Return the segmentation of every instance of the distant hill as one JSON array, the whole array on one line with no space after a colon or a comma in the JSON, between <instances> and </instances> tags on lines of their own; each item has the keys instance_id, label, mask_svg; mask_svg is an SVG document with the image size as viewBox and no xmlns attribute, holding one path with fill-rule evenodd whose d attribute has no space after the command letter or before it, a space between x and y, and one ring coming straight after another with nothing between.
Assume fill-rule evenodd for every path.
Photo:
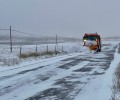
<instances>
[{"instance_id":1,"label":"distant hill","mask_svg":"<svg viewBox=\"0 0 120 100\"><path fill-rule=\"evenodd\" d=\"M120 36L111 36L107 37L103 38L103 39L108 40L120 40Z\"/></svg>"},{"instance_id":2,"label":"distant hill","mask_svg":"<svg viewBox=\"0 0 120 100\"><path fill-rule=\"evenodd\" d=\"M45 44L56 43L56 37L36 37L28 36L30 37L25 36L27 37L23 36L12 36L12 40L14 45L17 44L21 45L30 44ZM70 38L63 37L65 38L61 37L57 37L57 41L58 43L67 42L71 42L80 41L80 39ZM9 36L0 35L0 44L9 44L9 40L10 40Z\"/></svg>"}]
</instances>

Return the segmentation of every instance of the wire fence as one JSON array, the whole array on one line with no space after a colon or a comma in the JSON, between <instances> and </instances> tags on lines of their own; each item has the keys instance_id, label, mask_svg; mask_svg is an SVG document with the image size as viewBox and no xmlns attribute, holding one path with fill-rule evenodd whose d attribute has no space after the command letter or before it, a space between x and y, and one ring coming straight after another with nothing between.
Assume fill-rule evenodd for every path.
<instances>
[{"instance_id":1,"label":"wire fence","mask_svg":"<svg viewBox=\"0 0 120 100\"><path fill-rule=\"evenodd\" d=\"M0 29L0 33L2 34L0 37L0 45L5 45L3 46L7 45L7 49L9 49L11 53L14 52L19 52L20 54L26 52L37 52L48 51L46 52L51 51L61 51L59 52L63 51L64 48L63 45L59 45L59 43L69 42L73 41L72 42L78 41L77 39L73 38L67 38L59 37L56 35L52 37L53 36L48 36L35 34L21 31L17 30L11 28L11 25L9 29Z\"/></svg>"}]
</instances>

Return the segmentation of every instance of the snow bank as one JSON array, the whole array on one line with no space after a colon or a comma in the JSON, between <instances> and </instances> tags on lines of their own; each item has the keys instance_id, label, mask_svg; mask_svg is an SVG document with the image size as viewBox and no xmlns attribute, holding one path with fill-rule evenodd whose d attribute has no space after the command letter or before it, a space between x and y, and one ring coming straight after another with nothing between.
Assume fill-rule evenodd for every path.
<instances>
[{"instance_id":1,"label":"snow bank","mask_svg":"<svg viewBox=\"0 0 120 100\"><path fill-rule=\"evenodd\" d=\"M112 90L111 89L113 85L113 79L112 81L114 74L115 70L117 67L120 61L119 58L120 60L120 54L116 51L118 51L118 47L116 50L115 56L114 54L114 59L111 64L109 69L106 74L103 80L103 82L101 90L98 96L97 100L110 100L112 95Z\"/></svg>"},{"instance_id":2,"label":"snow bank","mask_svg":"<svg viewBox=\"0 0 120 100\"><path fill-rule=\"evenodd\" d=\"M111 89L113 85L113 79L112 81L114 74L115 70L117 67L120 61L119 58L120 60L120 54L116 51L118 51L118 48L117 48L115 53L114 55L114 59L111 63L109 68L106 72L105 74L101 75L96 78L95 78L91 81L84 87L82 91L80 91L80 93L76 96L75 100L110 100L112 95L112 91Z\"/></svg>"}]
</instances>

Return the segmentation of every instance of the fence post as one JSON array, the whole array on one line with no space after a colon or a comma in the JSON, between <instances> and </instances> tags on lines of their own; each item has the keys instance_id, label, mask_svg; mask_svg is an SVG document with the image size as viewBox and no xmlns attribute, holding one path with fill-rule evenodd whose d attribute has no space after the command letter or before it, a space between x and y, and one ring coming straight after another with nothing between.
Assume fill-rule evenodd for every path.
<instances>
[{"instance_id":1,"label":"fence post","mask_svg":"<svg viewBox=\"0 0 120 100\"><path fill-rule=\"evenodd\" d=\"M47 55L48 53L48 44L47 46Z\"/></svg>"},{"instance_id":2,"label":"fence post","mask_svg":"<svg viewBox=\"0 0 120 100\"><path fill-rule=\"evenodd\" d=\"M58 48L58 36L56 34L56 52Z\"/></svg>"},{"instance_id":3,"label":"fence post","mask_svg":"<svg viewBox=\"0 0 120 100\"><path fill-rule=\"evenodd\" d=\"M62 46L62 53L63 51L63 44Z\"/></svg>"},{"instance_id":4,"label":"fence post","mask_svg":"<svg viewBox=\"0 0 120 100\"><path fill-rule=\"evenodd\" d=\"M12 54L12 35L11 33L12 29L11 31L11 25L10 28L10 50Z\"/></svg>"},{"instance_id":5,"label":"fence post","mask_svg":"<svg viewBox=\"0 0 120 100\"><path fill-rule=\"evenodd\" d=\"M57 56L56 44L55 46L55 53Z\"/></svg>"},{"instance_id":6,"label":"fence post","mask_svg":"<svg viewBox=\"0 0 120 100\"><path fill-rule=\"evenodd\" d=\"M20 56L22 52L22 50L21 45L20 47Z\"/></svg>"},{"instance_id":7,"label":"fence post","mask_svg":"<svg viewBox=\"0 0 120 100\"><path fill-rule=\"evenodd\" d=\"M36 53L37 51L37 44L36 46Z\"/></svg>"}]
</instances>

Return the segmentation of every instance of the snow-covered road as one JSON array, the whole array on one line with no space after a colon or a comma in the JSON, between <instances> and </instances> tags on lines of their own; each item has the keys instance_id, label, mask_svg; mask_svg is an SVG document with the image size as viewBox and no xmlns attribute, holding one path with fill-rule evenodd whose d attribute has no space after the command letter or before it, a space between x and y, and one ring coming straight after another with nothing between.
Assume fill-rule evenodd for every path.
<instances>
[{"instance_id":1,"label":"snow-covered road","mask_svg":"<svg viewBox=\"0 0 120 100\"><path fill-rule=\"evenodd\" d=\"M90 95L94 95L92 93L90 94L90 92L95 89L95 86L99 91L99 87L102 82L101 76L104 77L106 73L110 66L111 62L114 58L114 54L117 46L113 44L109 45L104 45L102 48L102 52L94 53L88 53L90 54L84 53L73 53L61 56L45 59L43 59L32 64L32 63L27 65L14 68L5 69L0 71L0 100L51 100L85 100L86 92ZM90 84L90 83L95 84L94 79L98 79L99 84L98 84L90 88L89 88ZM91 91L88 91L88 89L91 89ZM91 100L93 99L89 99L87 100Z\"/></svg>"}]
</instances>

